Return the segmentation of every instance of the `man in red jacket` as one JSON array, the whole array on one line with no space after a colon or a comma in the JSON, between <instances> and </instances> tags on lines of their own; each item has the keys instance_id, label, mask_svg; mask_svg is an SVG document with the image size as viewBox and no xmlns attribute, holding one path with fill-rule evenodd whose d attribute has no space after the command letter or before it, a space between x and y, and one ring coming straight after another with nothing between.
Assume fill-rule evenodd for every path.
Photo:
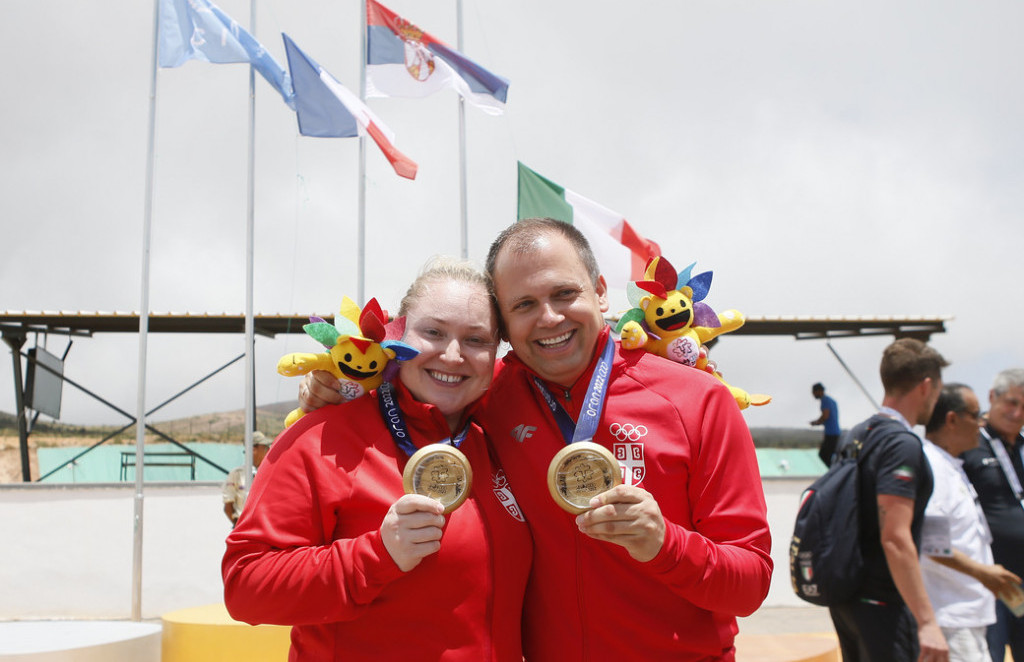
<instances>
[{"instance_id":1,"label":"man in red jacket","mask_svg":"<svg viewBox=\"0 0 1024 662\"><path fill-rule=\"evenodd\" d=\"M535 535L535 556L524 611L524 651L528 660L605 660L640 659L733 660L737 617L755 612L767 595L772 567L765 503L753 445L748 428L729 391L711 375L640 350L624 350L610 338L604 315L608 308L606 285L587 242L574 226L549 219L527 219L507 228L492 245L487 259L504 334L513 348L489 394L485 426ZM606 381L603 411L590 439L610 450L621 465L624 483L592 499L590 511L575 517L559 508L548 493L546 477L549 462L601 403L592 383Z\"/></svg>"},{"instance_id":2,"label":"man in red jacket","mask_svg":"<svg viewBox=\"0 0 1024 662\"><path fill-rule=\"evenodd\" d=\"M624 350L611 337L603 315L608 309L606 286L586 239L571 225L549 219L527 219L506 229L491 246L486 269L492 277L503 335L515 351L504 358L486 401L481 419L534 534L534 559L523 613L525 658L532 662L624 660L735 660L736 617L755 612L768 593L772 568L766 509L754 448L745 422L729 391L711 375L640 350ZM620 466L624 483L594 498L585 514L575 516L561 509L548 493L547 466L559 449L584 437L612 451ZM304 383L304 408L333 402L326 373Z\"/></svg>"}]
</instances>

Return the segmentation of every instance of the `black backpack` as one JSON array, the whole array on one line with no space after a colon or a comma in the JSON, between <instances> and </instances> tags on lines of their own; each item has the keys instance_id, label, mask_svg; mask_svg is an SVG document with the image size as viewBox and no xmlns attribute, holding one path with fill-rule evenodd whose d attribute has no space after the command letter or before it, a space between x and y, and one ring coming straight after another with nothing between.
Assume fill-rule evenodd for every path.
<instances>
[{"instance_id":1,"label":"black backpack","mask_svg":"<svg viewBox=\"0 0 1024 662\"><path fill-rule=\"evenodd\" d=\"M872 433L892 419L875 416L850 430L840 446L835 464L804 491L798 508L790 550L790 572L793 591L802 599L818 606L833 606L850 600L863 583L864 566L860 530L860 464L877 444Z\"/></svg>"}]
</instances>

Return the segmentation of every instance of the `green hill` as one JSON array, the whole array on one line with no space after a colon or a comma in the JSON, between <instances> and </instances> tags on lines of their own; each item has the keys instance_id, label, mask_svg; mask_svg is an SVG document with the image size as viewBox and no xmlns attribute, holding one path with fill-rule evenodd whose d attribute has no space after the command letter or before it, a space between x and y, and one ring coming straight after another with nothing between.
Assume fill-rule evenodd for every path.
<instances>
[{"instance_id":1,"label":"green hill","mask_svg":"<svg viewBox=\"0 0 1024 662\"><path fill-rule=\"evenodd\" d=\"M244 436L245 410L239 409L231 411L210 413L170 420L147 420L150 426L180 441L237 442ZM32 436L65 438L86 437L92 439L100 439L118 431L123 426L113 425L86 426L59 422L48 422L38 421L32 430ZM269 436L276 436L283 428L284 417L296 405L293 400L258 407L256 413L256 428ZM17 437L18 432L17 418L12 414L0 411L0 436ZM116 434L115 440L134 441L136 435L134 425Z\"/></svg>"}]
</instances>

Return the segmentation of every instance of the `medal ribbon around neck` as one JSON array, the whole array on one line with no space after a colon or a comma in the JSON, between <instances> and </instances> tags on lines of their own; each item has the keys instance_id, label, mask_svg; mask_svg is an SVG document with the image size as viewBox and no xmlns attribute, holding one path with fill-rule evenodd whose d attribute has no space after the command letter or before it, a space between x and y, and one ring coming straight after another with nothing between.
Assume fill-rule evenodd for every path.
<instances>
[{"instance_id":1,"label":"medal ribbon around neck","mask_svg":"<svg viewBox=\"0 0 1024 662\"><path fill-rule=\"evenodd\" d=\"M378 389L378 404L383 419L396 445L410 458L418 449L413 443L402 411L398 404L393 385L385 381ZM454 437L450 436L436 443L459 447L468 434L469 422Z\"/></svg>"},{"instance_id":2,"label":"medal ribbon around neck","mask_svg":"<svg viewBox=\"0 0 1024 662\"><path fill-rule=\"evenodd\" d=\"M597 431L607 392L610 373L614 355L614 342L609 338L593 372L580 413L578 421L574 423L570 415L555 398L547 387L538 377L534 376L534 382L551 410L567 445L573 443L592 439Z\"/></svg>"}]
</instances>

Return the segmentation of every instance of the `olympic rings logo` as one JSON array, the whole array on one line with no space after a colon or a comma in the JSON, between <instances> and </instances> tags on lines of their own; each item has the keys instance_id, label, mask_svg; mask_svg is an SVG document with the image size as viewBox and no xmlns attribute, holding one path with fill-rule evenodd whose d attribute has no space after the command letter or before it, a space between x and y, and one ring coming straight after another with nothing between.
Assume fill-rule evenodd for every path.
<instances>
[{"instance_id":1,"label":"olympic rings logo","mask_svg":"<svg viewBox=\"0 0 1024 662\"><path fill-rule=\"evenodd\" d=\"M648 434L648 428L643 425L624 424L614 423L609 428L610 433L614 436L617 441L624 442L629 441L636 442Z\"/></svg>"}]
</instances>

